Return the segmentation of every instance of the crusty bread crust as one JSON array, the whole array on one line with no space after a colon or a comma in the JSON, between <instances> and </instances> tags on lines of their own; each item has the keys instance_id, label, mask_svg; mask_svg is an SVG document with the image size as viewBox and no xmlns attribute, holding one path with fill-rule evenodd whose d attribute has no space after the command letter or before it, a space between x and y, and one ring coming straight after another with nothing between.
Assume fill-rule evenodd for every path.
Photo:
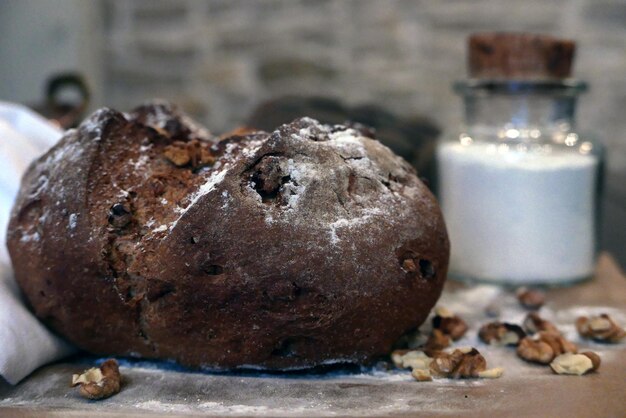
<instances>
[{"instance_id":1,"label":"crusty bread crust","mask_svg":"<svg viewBox=\"0 0 626 418\"><path fill-rule=\"evenodd\" d=\"M305 117L269 133L261 132L217 140L170 105L157 102L124 114L106 108L97 112L32 165L24 177L9 227L8 245L18 281L35 313L50 327L83 349L99 354L171 359L186 365L222 369L249 367L276 369L306 368L337 362L363 363L388 352L398 336L422 323L439 296L448 270L449 244L444 222L435 198L419 180L411 166L380 143L346 127L322 125Z\"/></svg>"}]
</instances>

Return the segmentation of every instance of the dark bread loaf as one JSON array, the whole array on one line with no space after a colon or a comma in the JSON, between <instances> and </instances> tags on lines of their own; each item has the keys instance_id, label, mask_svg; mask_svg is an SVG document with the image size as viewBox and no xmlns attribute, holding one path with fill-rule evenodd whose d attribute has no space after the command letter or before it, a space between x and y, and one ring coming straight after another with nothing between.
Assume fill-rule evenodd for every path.
<instances>
[{"instance_id":1,"label":"dark bread loaf","mask_svg":"<svg viewBox=\"0 0 626 418\"><path fill-rule=\"evenodd\" d=\"M447 271L449 244L439 205L406 162L376 141L362 137L358 131L340 126L326 126L304 117L273 132L231 137L219 142L169 105L144 105L128 115L106 109L98 111L28 168L9 225L8 245L18 281L38 318L79 346L93 353L174 359L182 364L215 368L258 367L275 369L302 368L337 362L365 362L386 352L400 335L422 323L439 296Z\"/></svg>"}]
</instances>

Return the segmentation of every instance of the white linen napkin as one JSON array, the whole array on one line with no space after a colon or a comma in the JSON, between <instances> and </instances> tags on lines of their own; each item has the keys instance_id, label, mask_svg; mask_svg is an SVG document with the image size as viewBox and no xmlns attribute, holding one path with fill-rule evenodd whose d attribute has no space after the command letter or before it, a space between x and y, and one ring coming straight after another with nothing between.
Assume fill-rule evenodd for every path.
<instances>
[{"instance_id":1,"label":"white linen napkin","mask_svg":"<svg viewBox=\"0 0 626 418\"><path fill-rule=\"evenodd\" d=\"M14 278L6 245L6 231L12 205L18 191L22 175L30 163L58 141L62 134L62 131L34 112L23 106L11 103L0 102L0 327L0 374L8 383L15 384L42 365L68 355L75 351L73 347L52 333L41 323L34 316L26 307Z\"/></svg>"}]
</instances>

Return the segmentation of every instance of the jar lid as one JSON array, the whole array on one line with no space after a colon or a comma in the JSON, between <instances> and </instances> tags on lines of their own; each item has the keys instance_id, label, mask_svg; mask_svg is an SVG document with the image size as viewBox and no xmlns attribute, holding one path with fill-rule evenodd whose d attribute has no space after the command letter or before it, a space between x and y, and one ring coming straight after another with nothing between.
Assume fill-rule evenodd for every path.
<instances>
[{"instance_id":1,"label":"jar lid","mask_svg":"<svg viewBox=\"0 0 626 418\"><path fill-rule=\"evenodd\" d=\"M571 76L575 50L575 41L555 38L547 35L524 33L491 32L472 34L468 40L469 53L468 58L468 66L470 77L484 79L563 79Z\"/></svg>"}]
</instances>

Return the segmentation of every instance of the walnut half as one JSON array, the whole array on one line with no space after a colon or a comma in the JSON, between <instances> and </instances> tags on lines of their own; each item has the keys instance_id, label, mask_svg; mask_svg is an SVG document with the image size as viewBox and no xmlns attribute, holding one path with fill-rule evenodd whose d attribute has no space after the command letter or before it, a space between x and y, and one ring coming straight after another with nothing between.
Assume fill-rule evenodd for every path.
<instances>
[{"instance_id":1,"label":"walnut half","mask_svg":"<svg viewBox=\"0 0 626 418\"><path fill-rule=\"evenodd\" d=\"M392 353L391 357L395 365L400 368L412 368L411 376L418 381L432 381L433 377L462 378L497 378L503 375L503 369L499 368L487 369L487 364L485 359L475 348L469 347L456 349L451 352L436 352L432 358L421 351L397 350Z\"/></svg>"},{"instance_id":2,"label":"walnut half","mask_svg":"<svg viewBox=\"0 0 626 418\"><path fill-rule=\"evenodd\" d=\"M487 368L487 364L485 358L474 348L455 349L452 353L441 352L436 354L430 366L430 370L432 374L443 377L457 378L466 378L479 377L479 372L484 372Z\"/></svg>"},{"instance_id":3,"label":"walnut half","mask_svg":"<svg viewBox=\"0 0 626 418\"><path fill-rule=\"evenodd\" d=\"M539 290L523 287L516 290L516 295L519 302L524 308L532 310L538 310L545 302L545 294Z\"/></svg>"},{"instance_id":4,"label":"walnut half","mask_svg":"<svg viewBox=\"0 0 626 418\"><path fill-rule=\"evenodd\" d=\"M119 372L119 367L118 362L114 359L108 359L98 368L92 368L85 371L81 374L74 374L72 378L72 386L80 385L79 394L87 399L94 400L103 399L112 396L120 391L121 383L121 376Z\"/></svg>"},{"instance_id":5,"label":"walnut half","mask_svg":"<svg viewBox=\"0 0 626 418\"><path fill-rule=\"evenodd\" d=\"M557 327L549 321L542 318L535 312L530 312L526 317L523 322L523 326L526 332L530 334L534 334L541 331L545 331L559 334Z\"/></svg>"},{"instance_id":6,"label":"walnut half","mask_svg":"<svg viewBox=\"0 0 626 418\"><path fill-rule=\"evenodd\" d=\"M451 339L450 336L444 333L438 329L433 329L427 340L425 344L422 348L427 355L432 356L436 353L441 351L446 348L450 346Z\"/></svg>"},{"instance_id":7,"label":"walnut half","mask_svg":"<svg viewBox=\"0 0 626 418\"><path fill-rule=\"evenodd\" d=\"M397 350L391 353L391 358L395 366L399 368L426 369L428 368L432 360L431 358L427 356L424 352L415 350Z\"/></svg>"},{"instance_id":8,"label":"walnut half","mask_svg":"<svg viewBox=\"0 0 626 418\"><path fill-rule=\"evenodd\" d=\"M500 345L517 346L519 343L526 335L522 328L517 325L495 321L495 322L488 323L482 326L479 331L479 338L484 342L491 345Z\"/></svg>"},{"instance_id":9,"label":"walnut half","mask_svg":"<svg viewBox=\"0 0 626 418\"><path fill-rule=\"evenodd\" d=\"M540 332L534 337L526 337L521 340L517 348L517 353L519 357L527 361L543 364L548 364L557 356L566 353L577 353L577 346L564 338L562 335L549 332Z\"/></svg>"},{"instance_id":10,"label":"walnut half","mask_svg":"<svg viewBox=\"0 0 626 418\"><path fill-rule=\"evenodd\" d=\"M590 338L596 341L600 342L615 343L619 342L626 337L626 331L614 322L610 316L606 314L601 314L603 315L588 317L579 317L576 321L576 327L580 335L585 338Z\"/></svg>"},{"instance_id":11,"label":"walnut half","mask_svg":"<svg viewBox=\"0 0 626 418\"><path fill-rule=\"evenodd\" d=\"M463 337L469 327L462 318L443 307L437 307L435 310L435 315L432 320L433 329L438 329L444 334L448 335L455 341Z\"/></svg>"},{"instance_id":12,"label":"walnut half","mask_svg":"<svg viewBox=\"0 0 626 418\"><path fill-rule=\"evenodd\" d=\"M550 363L550 366L553 371L558 374L581 375L597 370L600 365L600 358L596 353L590 352L584 352L579 354L569 353L565 353L558 356Z\"/></svg>"}]
</instances>

